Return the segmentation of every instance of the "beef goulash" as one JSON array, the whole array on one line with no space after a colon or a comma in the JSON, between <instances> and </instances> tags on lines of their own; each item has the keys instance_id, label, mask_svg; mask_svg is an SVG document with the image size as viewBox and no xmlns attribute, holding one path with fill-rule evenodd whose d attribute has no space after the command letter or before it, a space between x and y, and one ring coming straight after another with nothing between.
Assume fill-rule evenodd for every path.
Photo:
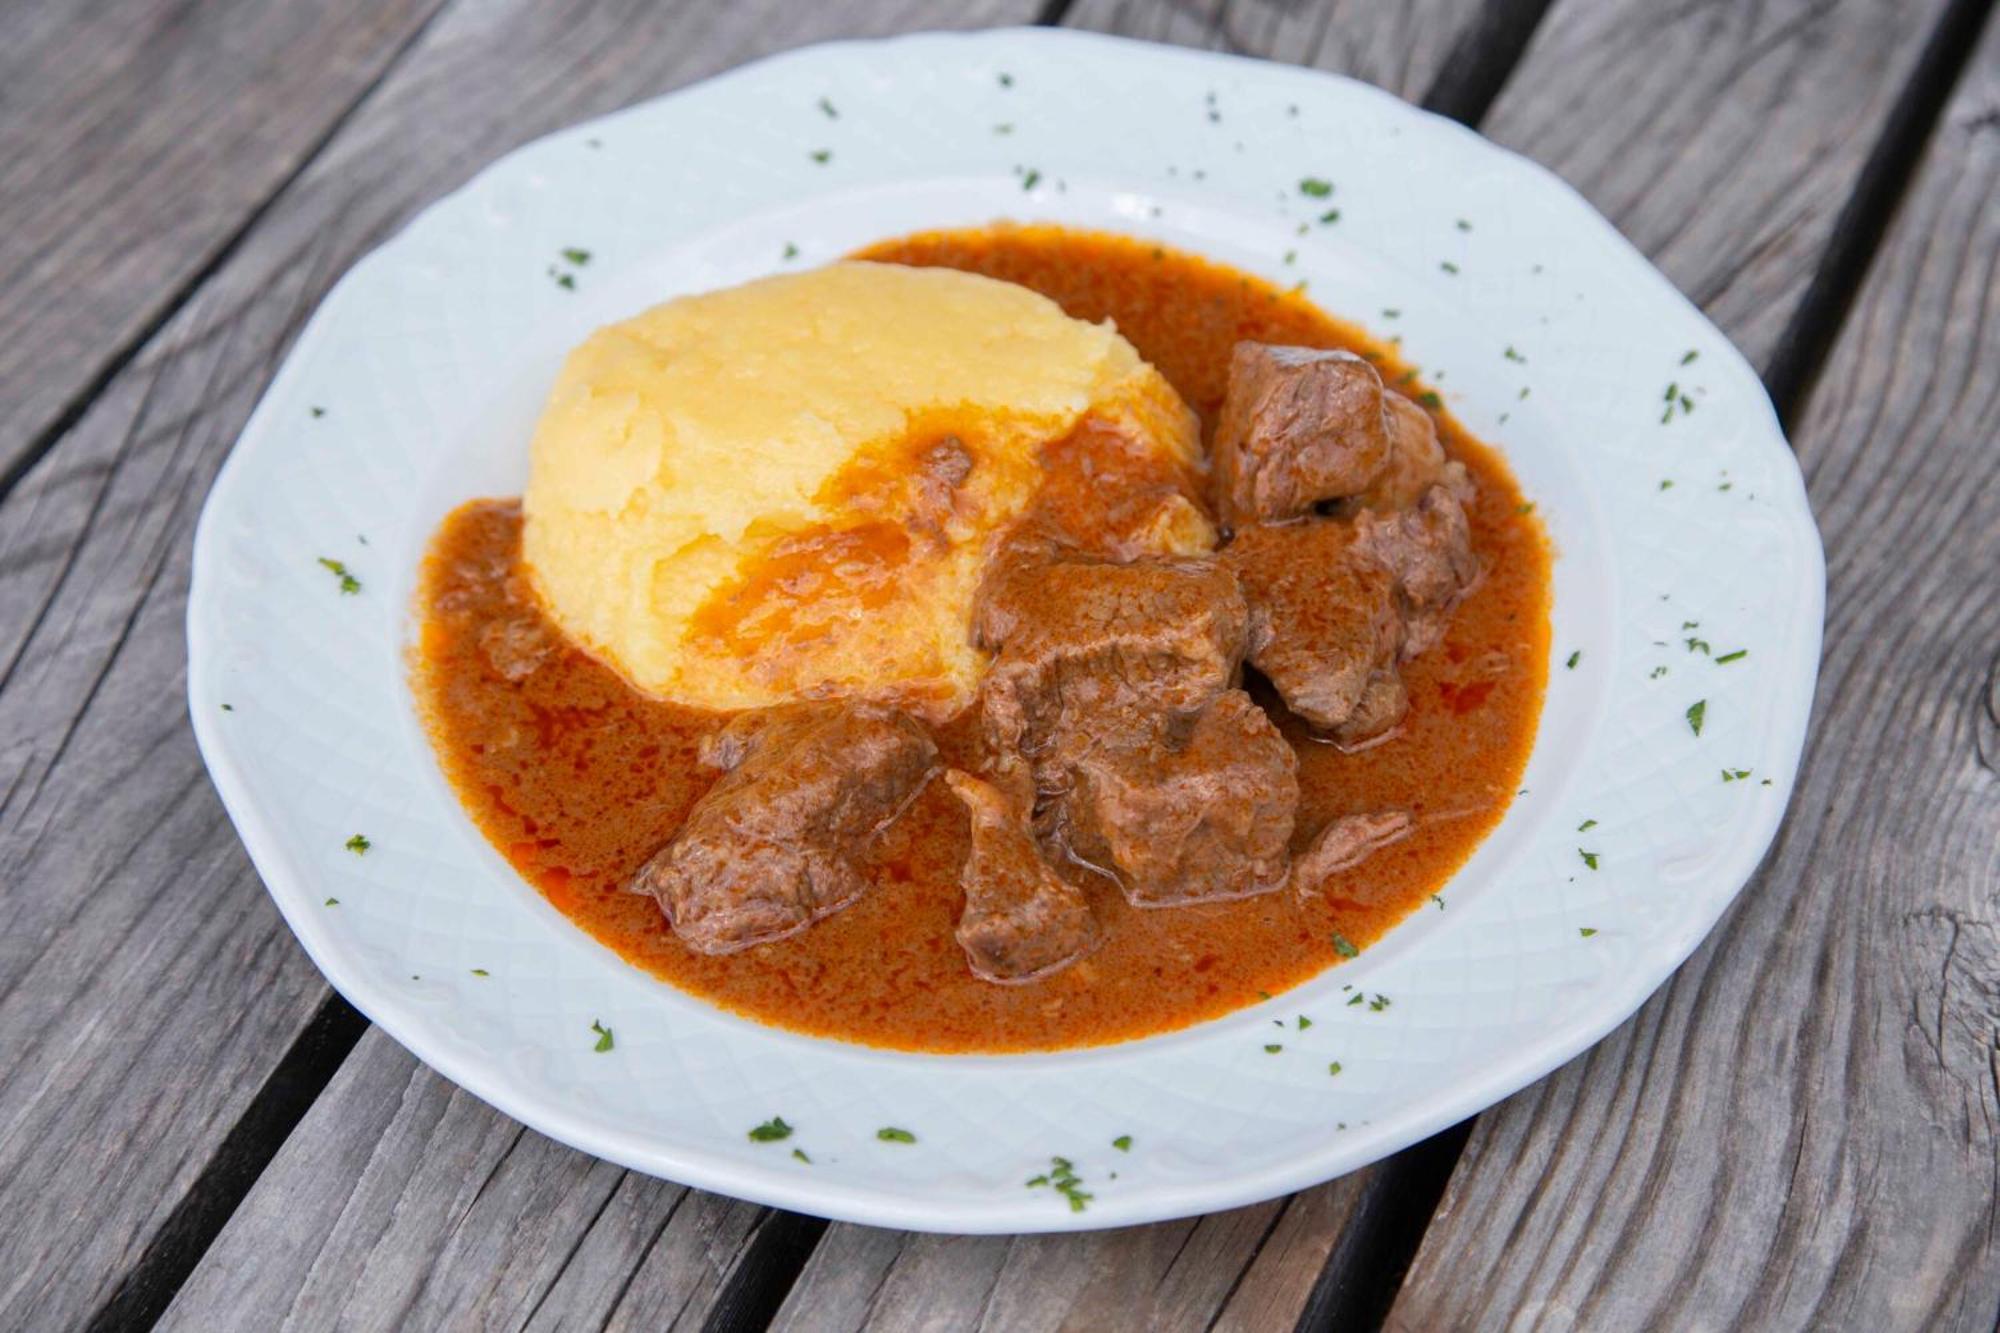
<instances>
[{"instance_id":1,"label":"beef goulash","mask_svg":"<svg viewBox=\"0 0 2000 1333\"><path fill-rule=\"evenodd\" d=\"M443 766L477 824L534 886L593 936L672 984L762 1021L876 1045L946 1051L1047 1049L1132 1038L1215 1016L1309 979L1433 898L1515 794L1539 713L1548 653L1548 547L1498 455L1461 431L1388 347L1247 275L1135 240L1057 228L1004 226L887 241L851 262L675 302L598 333L569 360L538 430L526 502L476 501L446 519L425 567L412 672Z\"/></svg>"}]
</instances>

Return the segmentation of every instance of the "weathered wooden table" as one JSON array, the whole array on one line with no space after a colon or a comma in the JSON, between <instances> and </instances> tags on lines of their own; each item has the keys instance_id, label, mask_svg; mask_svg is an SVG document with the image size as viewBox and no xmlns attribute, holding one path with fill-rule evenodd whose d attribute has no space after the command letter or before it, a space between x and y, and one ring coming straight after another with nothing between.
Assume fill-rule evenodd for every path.
<instances>
[{"instance_id":1,"label":"weathered wooden table","mask_svg":"<svg viewBox=\"0 0 2000 1333\"><path fill-rule=\"evenodd\" d=\"M913 0L545 3L541 0L11 1L0 9L0 968L0 1326L357 1326L1207 1327L1992 1329L2000 1315L2000 105L2000 31L1985 0ZM329 991L265 897L205 779L184 715L182 616L192 524L214 472L305 316L350 262L493 157L532 137L795 43L916 28L1033 22L1094 28L1299 62L1377 82L1550 165L1615 221L1761 365L1802 460L1829 552L1831 609L1814 731L1789 819L1767 864L1705 946L1639 1014L1588 1055L1475 1120L1364 1172L1288 1199L1191 1221L1073 1237L942 1238L824 1224L630 1174L525 1131L421 1066Z\"/></svg>"}]
</instances>

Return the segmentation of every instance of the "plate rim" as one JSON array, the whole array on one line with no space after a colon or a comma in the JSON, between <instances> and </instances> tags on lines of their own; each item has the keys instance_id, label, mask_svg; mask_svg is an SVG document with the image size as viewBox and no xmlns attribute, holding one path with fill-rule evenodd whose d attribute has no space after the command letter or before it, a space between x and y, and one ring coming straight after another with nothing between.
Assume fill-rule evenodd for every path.
<instances>
[{"instance_id":1,"label":"plate rim","mask_svg":"<svg viewBox=\"0 0 2000 1333\"><path fill-rule=\"evenodd\" d=\"M1788 810L1805 745L1823 644L1826 572L1823 548L1796 458L1761 380L1730 339L1572 186L1533 160L1364 81L1326 71L1062 28L999 28L968 32L922 32L820 43L780 52L522 143L415 213L341 275L300 330L220 468L196 524L186 618L189 715L199 750L232 825L289 928L329 984L414 1056L503 1113L578 1149L635 1170L733 1197L870 1225L962 1234L1092 1230L1221 1210L1304 1189L1366 1165L1499 1102L1595 1045L1666 985L1715 926L1765 861ZM1268 71L1333 82L1468 141L1564 197L1633 272L1707 330L1757 385L1758 440L1789 464L1783 516L1800 560L1796 593L1805 612L1788 708L1771 730L1773 774L1781 799L1755 817L1714 876L1734 886L1649 957L1672 961L1634 970L1612 993L1525 1043L1478 1077L1459 1079L1380 1122L1361 1152L1329 1135L1325 1148L1284 1162L1153 1188L1138 1210L1110 1207L1080 1214L1000 1209L978 1199L970 1207L754 1164L591 1122L518 1079L427 1038L399 995L378 986L321 918L307 911L309 874L263 811L218 716L203 706L219 649L202 618L222 564L218 517L252 450L272 447L264 421L285 372L336 295L438 210L449 207L544 143L633 116L722 83L763 77L791 62L928 44L1099 48L1123 58Z\"/></svg>"}]
</instances>

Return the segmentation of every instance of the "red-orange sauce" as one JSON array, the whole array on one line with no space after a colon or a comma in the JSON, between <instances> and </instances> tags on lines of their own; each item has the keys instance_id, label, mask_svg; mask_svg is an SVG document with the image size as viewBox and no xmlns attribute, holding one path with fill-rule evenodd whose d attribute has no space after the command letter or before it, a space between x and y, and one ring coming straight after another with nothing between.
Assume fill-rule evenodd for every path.
<instances>
[{"instance_id":1,"label":"red-orange sauce","mask_svg":"<svg viewBox=\"0 0 2000 1333\"><path fill-rule=\"evenodd\" d=\"M1429 898L1498 820L1519 784L1541 709L1548 649L1548 545L1499 455L1440 415L1442 438L1479 485L1469 517L1487 576L1455 614L1445 643L1404 668L1413 708L1396 739L1354 755L1315 742L1294 720L1283 723L1301 758L1300 841L1336 814L1405 807L1419 815L1416 832L1303 900L1285 892L1234 903L1139 912L1106 883L1089 886L1106 942L1095 956L1042 982L1009 988L973 979L953 938L966 824L958 804L937 783L887 832L873 860L874 889L852 907L790 939L723 958L683 948L652 899L623 891L631 873L667 840L714 777L695 760L698 739L722 719L643 696L543 623L518 569L520 518L515 502L474 502L451 514L437 534L422 577L415 681L442 764L475 823L529 881L584 930L653 975L741 1014L792 1029L889 1047L942 1051L998 1051L1077 1046L1138 1037L1208 1019L1296 985L1339 962L1334 934L1363 947ZM1375 357L1387 380L1414 396L1424 391L1390 350L1349 325L1246 274L1140 241L1049 227L998 227L885 241L860 257L979 271L1042 291L1082 319L1111 318L1209 423L1221 400L1230 348L1238 338L1345 348ZM511 680L498 667L547 650L537 669ZM966 739L948 727L942 741L949 756Z\"/></svg>"}]
</instances>

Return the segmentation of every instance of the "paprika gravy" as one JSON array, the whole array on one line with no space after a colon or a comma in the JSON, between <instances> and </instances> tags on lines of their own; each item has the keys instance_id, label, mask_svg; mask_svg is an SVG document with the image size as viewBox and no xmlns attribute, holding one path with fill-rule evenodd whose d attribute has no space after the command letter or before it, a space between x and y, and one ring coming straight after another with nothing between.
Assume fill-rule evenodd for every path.
<instances>
[{"instance_id":1,"label":"paprika gravy","mask_svg":"<svg viewBox=\"0 0 2000 1333\"><path fill-rule=\"evenodd\" d=\"M1549 550L1500 456L1438 412L1439 436L1478 487L1467 513L1484 577L1452 615L1444 642L1403 666L1410 714L1393 739L1352 754L1320 742L1258 682L1251 687L1298 753L1301 795L1295 845L1336 816L1399 808L1415 816L1413 832L1306 896L1283 890L1239 901L1136 910L1106 881L1086 886L1104 941L1091 957L1040 981L1008 987L974 978L953 935L968 837L964 808L936 781L886 830L869 859L871 890L848 908L789 938L721 957L682 944L652 898L625 891L635 871L667 842L716 776L696 760L700 741L727 719L647 697L562 636L542 615L520 566L521 510L515 501L475 501L450 514L435 538L421 577L413 682L443 769L476 825L520 873L573 922L636 966L741 1015L801 1032L893 1048L942 1052L997 1052L1082 1046L1146 1036L1215 1017L1305 982L1424 905L1505 813L1531 749L1544 693L1549 645ZM858 258L965 269L1028 286L1083 320L1110 319L1212 428L1237 340L1347 349L1373 359L1388 384L1436 409L1393 352L1301 299L1232 269L1131 239L1050 227L998 227L914 236L869 247ZM972 728L962 721L937 732L946 763L971 764ZM1089 451L1053 449L1051 466Z\"/></svg>"}]
</instances>

